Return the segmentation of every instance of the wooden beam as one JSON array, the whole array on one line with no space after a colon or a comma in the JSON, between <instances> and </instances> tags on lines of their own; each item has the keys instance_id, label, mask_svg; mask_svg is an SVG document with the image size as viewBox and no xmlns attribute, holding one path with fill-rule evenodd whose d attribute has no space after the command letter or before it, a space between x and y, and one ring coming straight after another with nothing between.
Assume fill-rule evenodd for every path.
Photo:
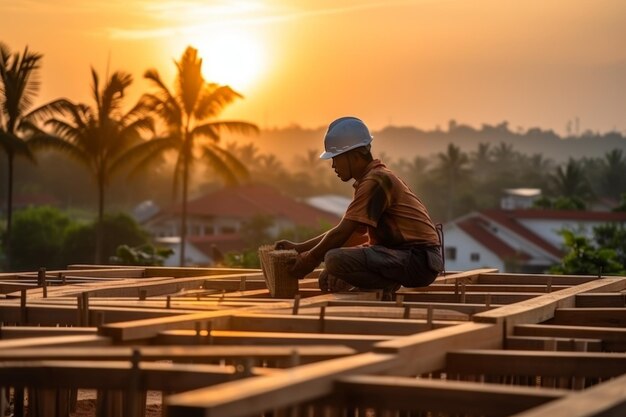
<instances>
[{"instance_id":1,"label":"wooden beam","mask_svg":"<svg viewBox=\"0 0 626 417\"><path fill-rule=\"evenodd\" d=\"M505 386L493 384L425 379L404 378L387 376L352 376L340 378L336 383L336 391L334 397L343 408L375 408L379 410L406 410L412 413L431 413L435 415L439 413L466 415L483 415L493 417L505 417L568 395L568 391L557 389L538 389L534 387Z\"/></svg>"},{"instance_id":2,"label":"wooden beam","mask_svg":"<svg viewBox=\"0 0 626 417\"><path fill-rule=\"evenodd\" d=\"M610 378L626 373L626 354L618 353L551 352L525 351L462 350L447 353L446 370L450 374L473 375L515 375L561 377L589 377Z\"/></svg>"},{"instance_id":3,"label":"wooden beam","mask_svg":"<svg viewBox=\"0 0 626 417\"><path fill-rule=\"evenodd\" d=\"M576 307L626 307L626 293L588 293L584 294L577 294L575 304Z\"/></svg>"},{"instance_id":4,"label":"wooden beam","mask_svg":"<svg viewBox=\"0 0 626 417\"><path fill-rule=\"evenodd\" d=\"M358 335L336 334L294 333L233 331L227 330L213 330L209 333L205 329L198 332L194 330L171 330L160 333L156 340L157 344L177 345L202 344L227 345L272 345L317 344L344 345L361 352L370 351L373 345L381 341L389 340L391 336L381 335Z\"/></svg>"},{"instance_id":5,"label":"wooden beam","mask_svg":"<svg viewBox=\"0 0 626 417\"><path fill-rule=\"evenodd\" d=\"M535 298L539 295L533 292L497 293L486 292L482 293L473 292L465 294L465 302L471 304L485 304L489 298L493 304L506 305L516 303ZM461 303L461 295L447 292L436 292L404 291L400 293L403 297L405 301L413 302L438 303Z\"/></svg>"},{"instance_id":6,"label":"wooden beam","mask_svg":"<svg viewBox=\"0 0 626 417\"><path fill-rule=\"evenodd\" d=\"M42 388L83 388L90 389L123 390L127 388L131 378L137 378L139 385L139 390L154 390L174 392L190 390L221 383L232 380L236 373L234 366L227 366L204 364L191 365L187 364L140 362L135 370L130 362L97 362L93 363L81 361L35 361L30 363L10 362L0 363L0 384L17 387ZM256 368L250 372L265 374L264 370Z\"/></svg>"},{"instance_id":7,"label":"wooden beam","mask_svg":"<svg viewBox=\"0 0 626 417\"><path fill-rule=\"evenodd\" d=\"M548 324L561 325L599 326L604 327L615 327L622 328L626 327L626 307L615 307L611 308L601 307L593 308L560 308L556 309L553 319Z\"/></svg>"},{"instance_id":8,"label":"wooden beam","mask_svg":"<svg viewBox=\"0 0 626 417\"><path fill-rule=\"evenodd\" d=\"M602 339L580 338L562 338L548 337L526 336L507 336L505 343L506 349L513 350L536 350L545 351L548 343L556 343L556 351L578 351L601 352L603 344Z\"/></svg>"},{"instance_id":9,"label":"wooden beam","mask_svg":"<svg viewBox=\"0 0 626 417\"><path fill-rule=\"evenodd\" d=\"M345 318L332 316L332 310L325 308L326 314L323 319L319 319L319 309L315 308L316 316L308 315L288 315L266 314L238 314L231 317L229 330L252 331L287 332L329 333L350 334L408 335L436 328L458 324L459 322L447 322L440 319L428 324L425 318L427 312L423 312L424 319L420 320L414 319L402 319L402 309L397 309L397 319L358 317Z\"/></svg>"},{"instance_id":10,"label":"wooden beam","mask_svg":"<svg viewBox=\"0 0 626 417\"><path fill-rule=\"evenodd\" d=\"M597 385L580 392L575 393L533 409L526 411L515 416L516 417L622 417L626 415L626 374L619 377Z\"/></svg>"},{"instance_id":11,"label":"wooden beam","mask_svg":"<svg viewBox=\"0 0 626 417\"><path fill-rule=\"evenodd\" d=\"M20 339L0 340L0 350L7 349L27 348L38 347L67 346L101 346L110 345L111 341L109 338L95 335L77 335L73 336L60 336L40 337L26 338Z\"/></svg>"},{"instance_id":12,"label":"wooden beam","mask_svg":"<svg viewBox=\"0 0 626 417\"><path fill-rule=\"evenodd\" d=\"M555 285L568 285L573 286L596 280L597 276L560 275L540 274L498 273L486 273L478 276L477 283L484 284L500 284L537 285L543 285L545 286L550 282Z\"/></svg>"},{"instance_id":13,"label":"wooden beam","mask_svg":"<svg viewBox=\"0 0 626 417\"><path fill-rule=\"evenodd\" d=\"M339 376L361 373L381 373L392 367L397 359L392 355L386 355L371 353L365 353L346 358L336 359L297 367L278 374L232 382L170 396L165 399L166 413L169 417L193 417L197 416L224 417L246 417L260 414L266 411L298 404L328 395L332 392L334 380Z\"/></svg>"},{"instance_id":14,"label":"wooden beam","mask_svg":"<svg viewBox=\"0 0 626 417\"><path fill-rule=\"evenodd\" d=\"M96 335L97 331L97 327L43 327L21 326L5 326L0 329L0 340L4 340L37 337L59 336L76 335Z\"/></svg>"},{"instance_id":15,"label":"wooden beam","mask_svg":"<svg viewBox=\"0 0 626 417\"><path fill-rule=\"evenodd\" d=\"M472 323L466 323L450 327L438 329L414 335L396 338L392 340L379 343L374 346L374 352L397 355L402 366L394 371L401 375L417 375L444 369L446 362L446 353L453 350L463 348L501 348L503 339L501 328L490 324Z\"/></svg>"},{"instance_id":16,"label":"wooden beam","mask_svg":"<svg viewBox=\"0 0 626 417\"><path fill-rule=\"evenodd\" d=\"M478 278L481 274L484 274L499 271L495 268L480 268L482 269L477 269L452 273L448 273L444 275L437 277L434 282L436 284L463 282L467 283L472 282L476 282Z\"/></svg>"},{"instance_id":17,"label":"wooden beam","mask_svg":"<svg viewBox=\"0 0 626 417\"><path fill-rule=\"evenodd\" d=\"M11 349L0 349L0 361L76 360L83 361L132 361L134 352L138 352L142 361L164 361L204 363L223 360L240 360L244 359L265 360L290 359L296 357L300 360L308 362L331 359L353 355L356 351L346 346L338 345L301 345L279 346L150 346L128 347L120 346L92 347L88 349L81 347L47 347Z\"/></svg>"},{"instance_id":18,"label":"wooden beam","mask_svg":"<svg viewBox=\"0 0 626 417\"><path fill-rule=\"evenodd\" d=\"M505 306L475 315L473 320L477 322L491 323L503 325L506 334L511 334L513 327L517 324L533 324L542 322L551 319L554 315L555 308L573 307L575 302L575 296L580 293L592 292L620 291L626 288L626 278L618 278L602 278L573 287L539 296L529 300L520 302L514 305Z\"/></svg>"},{"instance_id":19,"label":"wooden beam","mask_svg":"<svg viewBox=\"0 0 626 417\"><path fill-rule=\"evenodd\" d=\"M516 284L471 284L464 284L464 288L466 292L495 293L514 293L518 292L531 293L548 293L546 285ZM452 293L459 289L453 284L431 284L429 287L411 288L410 291L415 292L447 292ZM571 287L564 285L552 285L550 290L555 291Z\"/></svg>"},{"instance_id":20,"label":"wooden beam","mask_svg":"<svg viewBox=\"0 0 626 417\"><path fill-rule=\"evenodd\" d=\"M601 339L603 344L603 351L613 351L622 352L626 351L626 328L598 327L569 326L551 325L542 325L529 324L525 325L515 325L513 334L519 336L536 336L553 337L576 338L584 338Z\"/></svg>"}]
</instances>

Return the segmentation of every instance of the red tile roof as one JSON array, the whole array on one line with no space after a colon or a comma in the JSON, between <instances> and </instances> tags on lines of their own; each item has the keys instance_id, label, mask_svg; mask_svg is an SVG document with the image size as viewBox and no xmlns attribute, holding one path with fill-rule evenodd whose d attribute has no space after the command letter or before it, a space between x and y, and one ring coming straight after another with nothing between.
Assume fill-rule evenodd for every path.
<instances>
[{"instance_id":1,"label":"red tile roof","mask_svg":"<svg viewBox=\"0 0 626 417\"><path fill-rule=\"evenodd\" d=\"M508 229L557 258L561 258L563 254L561 250L527 228L517 221L517 218L538 218L563 219L563 217L532 217L533 213L542 211L547 213L551 210L500 210L495 209L491 210L485 210L480 213L494 222L498 223Z\"/></svg>"},{"instance_id":2,"label":"red tile roof","mask_svg":"<svg viewBox=\"0 0 626 417\"><path fill-rule=\"evenodd\" d=\"M223 254L233 251L240 251L244 249L246 245L240 234L235 233L233 234L207 235L208 236L191 236L187 238L187 241L195 246L199 250L210 257L214 256L213 247L215 247Z\"/></svg>"},{"instance_id":3,"label":"red tile roof","mask_svg":"<svg viewBox=\"0 0 626 417\"><path fill-rule=\"evenodd\" d=\"M299 202L268 185L254 184L247 184L234 187L226 187L205 195L188 203L188 214L200 216L250 218L259 215L264 215L287 218L297 225L312 227L318 227L321 221L335 226L341 219L332 214L313 207L305 203ZM179 215L181 208L180 203L163 211L166 213Z\"/></svg>"},{"instance_id":4,"label":"red tile roof","mask_svg":"<svg viewBox=\"0 0 626 417\"><path fill-rule=\"evenodd\" d=\"M570 210L553 210L531 209L527 209L525 210L486 210L489 212L502 212L513 218L544 219L549 220L572 220L587 221L610 222L626 222L626 212L614 212L592 211Z\"/></svg>"},{"instance_id":5,"label":"red tile roof","mask_svg":"<svg viewBox=\"0 0 626 417\"><path fill-rule=\"evenodd\" d=\"M488 223L480 217L469 217L457 223L458 227L492 252L502 259L515 259L527 261L531 259L530 255L522 251L518 251L489 231L486 227Z\"/></svg>"}]
</instances>

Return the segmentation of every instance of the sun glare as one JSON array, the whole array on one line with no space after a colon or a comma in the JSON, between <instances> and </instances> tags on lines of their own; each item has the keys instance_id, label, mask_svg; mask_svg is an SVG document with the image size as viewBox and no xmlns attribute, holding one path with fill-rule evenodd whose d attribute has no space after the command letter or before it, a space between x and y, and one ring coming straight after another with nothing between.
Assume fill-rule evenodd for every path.
<instances>
[{"instance_id":1,"label":"sun glare","mask_svg":"<svg viewBox=\"0 0 626 417\"><path fill-rule=\"evenodd\" d=\"M242 29L223 29L222 30L208 33L190 40L189 44L199 49L199 54L203 59L203 74L207 81L229 86L241 92L245 92L258 80L265 69L265 54L261 40L253 34Z\"/></svg>"}]
</instances>

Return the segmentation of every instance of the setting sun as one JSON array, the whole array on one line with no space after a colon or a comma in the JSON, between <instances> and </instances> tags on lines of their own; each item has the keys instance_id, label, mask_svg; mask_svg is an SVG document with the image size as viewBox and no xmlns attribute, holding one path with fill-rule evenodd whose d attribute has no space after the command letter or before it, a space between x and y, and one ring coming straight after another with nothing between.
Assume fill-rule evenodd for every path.
<instances>
[{"instance_id":1,"label":"setting sun","mask_svg":"<svg viewBox=\"0 0 626 417\"><path fill-rule=\"evenodd\" d=\"M195 37L187 42L199 50L199 54L203 59L203 74L208 81L230 86L235 89L244 91L258 81L265 69L266 59L262 41L252 33L241 29L223 29L207 32L203 37Z\"/></svg>"}]
</instances>

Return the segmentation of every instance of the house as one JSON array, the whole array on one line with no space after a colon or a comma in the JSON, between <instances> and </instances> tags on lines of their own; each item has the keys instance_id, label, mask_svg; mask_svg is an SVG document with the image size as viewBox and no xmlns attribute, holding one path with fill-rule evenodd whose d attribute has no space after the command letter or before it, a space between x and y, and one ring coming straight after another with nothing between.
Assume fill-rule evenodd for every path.
<instances>
[{"instance_id":1,"label":"house","mask_svg":"<svg viewBox=\"0 0 626 417\"><path fill-rule=\"evenodd\" d=\"M322 195L310 197L306 199L306 203L321 210L334 214L339 217L343 216L352 200L352 199L341 195L333 194L325 194L327 195Z\"/></svg>"},{"instance_id":2,"label":"house","mask_svg":"<svg viewBox=\"0 0 626 417\"><path fill-rule=\"evenodd\" d=\"M503 190L504 194L501 200L501 208L508 210L517 209L527 209L532 208L534 203L541 195L541 189L533 188L511 188Z\"/></svg>"},{"instance_id":3,"label":"house","mask_svg":"<svg viewBox=\"0 0 626 417\"><path fill-rule=\"evenodd\" d=\"M213 264L216 256L232 251L240 251L246 248L246 244L240 232L244 224L255 218L262 216L270 219L272 224L266 231L270 236L275 237L285 230L300 227L318 229L322 225L332 226L340 221L340 217L298 201L284 194L277 189L268 185L256 184L248 184L232 187L226 187L189 201L187 207L187 246L186 255L190 254L189 264L206 265ZM144 221L141 225L151 233L157 243L164 244L177 251L180 245L180 225L181 205L177 204L159 211ZM177 259L175 254L170 260Z\"/></svg>"},{"instance_id":4,"label":"house","mask_svg":"<svg viewBox=\"0 0 626 417\"><path fill-rule=\"evenodd\" d=\"M608 223L626 223L626 212L604 212L525 209L512 210L492 209L468 214L445 224L444 229L446 264L447 270L465 270L483 267L493 267L506 272L543 272L552 265L559 262L564 254L563 242L559 231L565 229L572 230L590 237L595 226Z\"/></svg>"}]
</instances>

